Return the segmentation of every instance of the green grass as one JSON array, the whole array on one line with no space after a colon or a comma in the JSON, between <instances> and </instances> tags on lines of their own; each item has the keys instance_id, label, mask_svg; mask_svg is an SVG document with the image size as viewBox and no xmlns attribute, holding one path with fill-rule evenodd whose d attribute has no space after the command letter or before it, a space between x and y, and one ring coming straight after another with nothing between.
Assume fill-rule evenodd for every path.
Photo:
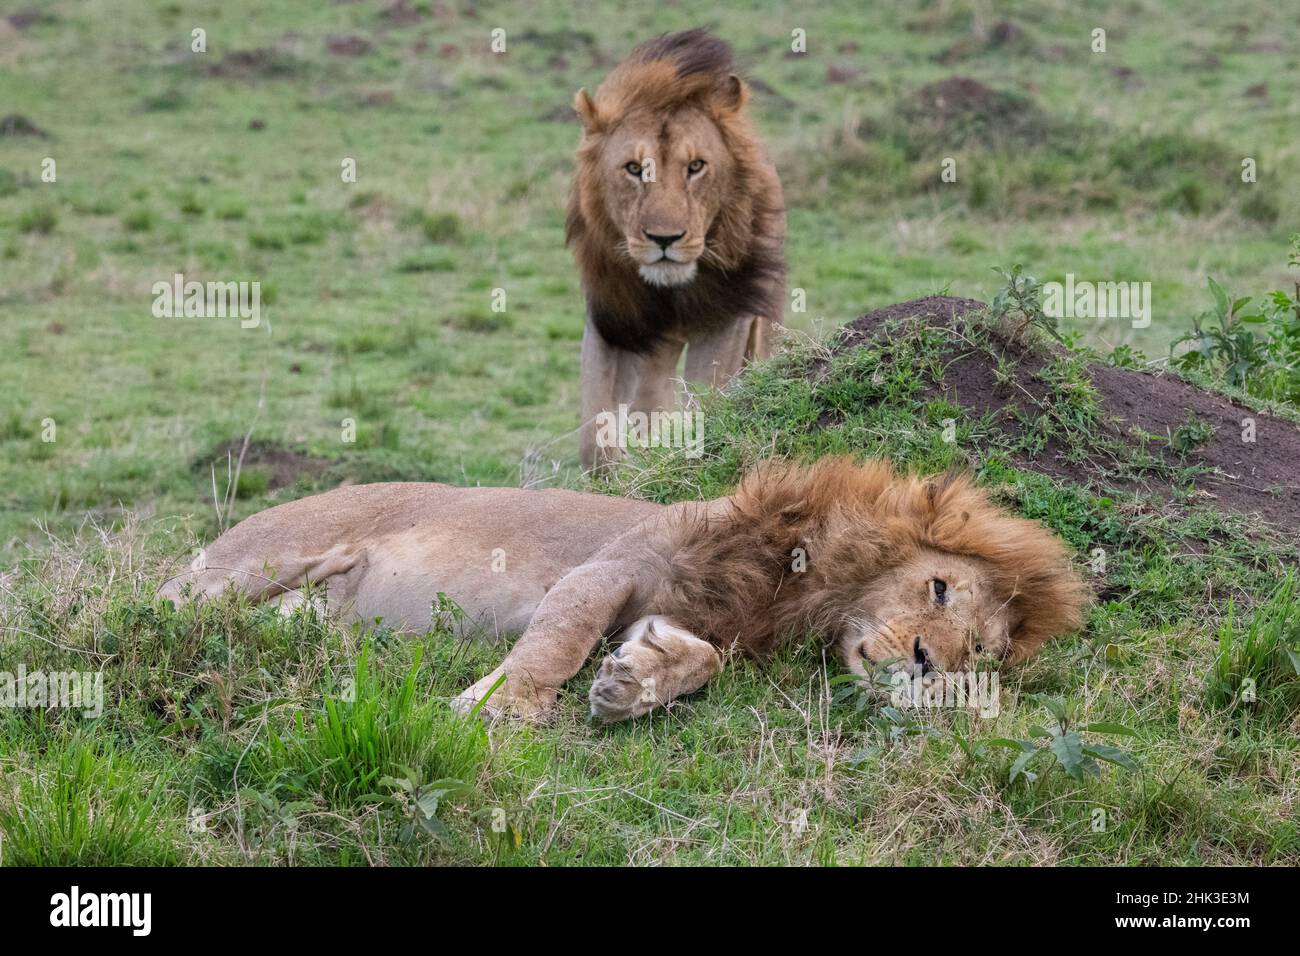
<instances>
[{"instance_id":1,"label":"green grass","mask_svg":"<svg viewBox=\"0 0 1300 956\"><path fill-rule=\"evenodd\" d=\"M327 696L309 731L298 719L288 740L271 737L271 752L280 759L273 772L301 778L306 792L321 791L335 804L347 805L375 793L382 779L410 768L427 771L433 779L469 777L482 760L485 735L481 725L454 717L446 707L417 696L417 679L420 673L421 649L417 647L412 664L401 680L388 682L371 666L371 646L363 646L342 697Z\"/></svg>"},{"instance_id":2,"label":"green grass","mask_svg":"<svg viewBox=\"0 0 1300 956\"><path fill-rule=\"evenodd\" d=\"M183 854L178 844L179 824L176 804L169 805L164 776L138 767L130 756L114 751L111 744L91 744L75 733L69 738L53 742L40 765L16 781L13 796L0 811L0 831L4 836L4 862L11 865L88 866L127 865L165 865L179 862Z\"/></svg>"},{"instance_id":3,"label":"green grass","mask_svg":"<svg viewBox=\"0 0 1300 956\"><path fill-rule=\"evenodd\" d=\"M1219 651L1207 688L1207 700L1211 705L1243 715L1258 714L1265 719L1284 725L1292 721L1300 710L1300 595L1295 571L1291 568L1266 601L1255 607L1243 622L1231 604L1218 632Z\"/></svg>"},{"instance_id":4,"label":"green grass","mask_svg":"<svg viewBox=\"0 0 1300 956\"><path fill-rule=\"evenodd\" d=\"M1106 566L1090 568L1101 596L1083 633L1002 677L1001 712L991 718L953 710L904 715L832 691L840 668L813 642L792 646L764 667L737 660L707 690L667 712L623 726L595 726L585 716L590 666L562 692L555 721L543 728L499 724L490 732L452 715L447 700L493 666L503 648L452 638L448 613L418 641L339 625L305 607L288 618L230 599L174 611L151 601L166 553L134 522L115 535L55 544L50 554L21 564L7 584L1 621L29 669L103 668L110 701L97 721L66 711L10 711L5 773L34 779L58 751L42 741L85 735L126 747L177 860L215 863L834 863L1293 863L1300 841L1283 796L1296 784L1295 679L1286 647L1296 651L1293 543L1203 506L1091 493L1009 465L1007 448L960 410L925 398L923 376L938 369L944 341L924 329L891 337L888 354L793 348L706 403L709 443L700 460L662 449L636 455L604 488L664 501L723 493L747 463L773 451L804 458L847 449L929 469L965 464L1005 504L1056 529L1086 562L1103 552ZM1048 698L1071 708L1079 727L1118 724L1136 731L1123 741L1085 731L1083 746L1120 744L1134 766L1075 778L1040 760L1012 779L1016 755L991 741L1034 739ZM459 784L438 801L432 834L418 829L398 781L425 795ZM20 811L53 812L26 790L0 816L7 833ZM101 791L88 782L81 798L61 797L74 814ZM947 419L956 419L957 442L939 438ZM1255 700L1241 700L1246 678L1254 680ZM144 851L111 849L123 861ZM33 845L22 830L13 845Z\"/></svg>"},{"instance_id":5,"label":"green grass","mask_svg":"<svg viewBox=\"0 0 1300 956\"><path fill-rule=\"evenodd\" d=\"M1122 343L1158 357L1207 305L1206 273L1242 294L1290 287L1284 252L1300 215L1294 105L1300 25L1276 4L1253 0L1225 9L1141 0L1080 10L1019 1L997 7L1024 37L991 47L984 5L833 2L759 14L686 1L672 6L485 3L407 24L383 18L380 3L84 4L55 0L45 21L4 35L0 102L49 136L0 135L0 666L104 671L105 713L0 709L0 845L4 863L709 863L1273 864L1300 860L1294 673L1294 543L1207 508L1083 489L1016 468L1017 456L1054 438L1120 474L1190 482L1196 469L1108 441L1075 355L1048 367L1049 398L1010 435L923 392L946 344L930 329L895 335L889 347L827 356L832 330L870 308L939 291L989 300L1002 284L993 266L1021 262L1042 281L1075 277L1153 282L1152 327L1102 321L1063 330L1103 354ZM905 724L832 693L839 667L810 642L761 667L740 661L680 708L620 727L585 720L586 670L564 691L552 726L479 728L453 719L447 701L499 662L504 647L456 641L444 627L413 641L226 601L175 612L152 605L153 587L218 530L213 484L234 518L343 481L405 480L580 486L576 439L582 295L561 235L576 126L562 118L576 88L597 85L609 62L650 34L700 23L729 38L758 86L752 108L787 188L790 283L808 296L785 351L708 404L707 455L693 462L665 453L640 455L598 489L666 501L720 494L761 455L882 454L925 469L967 466L1002 502L1060 532L1085 564L1105 554L1086 630L1004 677L999 717L939 712ZM977 742L1031 738L1047 698L1067 701L1083 723L1123 723L1138 770L1009 781L1015 755ZM261 281L264 322L153 318L150 286L179 272L200 280ZM225 450L249 431L270 451L290 449L316 464L281 481L270 457L248 466L228 496ZM918 113L918 90L957 75L990 90L987 110ZM447 779L466 783L437 801L444 834L416 830L403 779L425 797ZM326 37L355 34L370 44L359 56L329 54ZM809 54L787 57L793 28L807 30ZM507 30L508 53L487 52L493 26ZM208 54L188 53L194 27L208 30ZM1108 53L1088 50L1096 25L1107 27ZM1240 181L1244 157L1258 161L1258 183ZM939 181L944 158L956 159L956 183ZM42 181L44 159L57 160L57 182ZM1190 420L1179 441L1204 440Z\"/></svg>"}]
</instances>

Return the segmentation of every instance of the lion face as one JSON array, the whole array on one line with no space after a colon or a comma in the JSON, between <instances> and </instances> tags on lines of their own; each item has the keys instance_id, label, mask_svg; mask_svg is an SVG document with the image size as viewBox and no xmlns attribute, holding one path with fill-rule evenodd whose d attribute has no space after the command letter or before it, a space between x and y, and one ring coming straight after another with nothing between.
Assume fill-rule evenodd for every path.
<instances>
[{"instance_id":1,"label":"lion face","mask_svg":"<svg viewBox=\"0 0 1300 956\"><path fill-rule=\"evenodd\" d=\"M858 677L871 676L877 664L908 672L977 670L974 656L984 652L1012 665L1033 657L1044 643L1081 626L1091 595L1086 581L1073 569L1068 546L1043 524L1008 513L967 475L951 472L941 475L898 474L888 461L856 462L846 457L826 457L811 465L772 461L755 464L732 495L709 506L701 520L684 520L674 532L671 567L653 598L653 610L723 647L735 644L761 659L792 636L815 631L826 635Z\"/></svg>"},{"instance_id":2,"label":"lion face","mask_svg":"<svg viewBox=\"0 0 1300 956\"><path fill-rule=\"evenodd\" d=\"M983 652L1002 657L1009 648L1009 600L995 591L988 571L977 561L925 549L914 559L880 577L873 584L842 638L844 658L855 673L864 675L876 665L887 664L889 671L921 675L935 671L957 671Z\"/></svg>"},{"instance_id":3,"label":"lion face","mask_svg":"<svg viewBox=\"0 0 1300 956\"><path fill-rule=\"evenodd\" d=\"M634 261L643 280L653 285L669 287L687 284L695 277L701 256L706 256L709 231L717 215L733 174L733 160L712 117L702 109L687 106L665 117L642 111L625 118L603 141L598 160L607 217L621 232L621 250Z\"/></svg>"}]
</instances>

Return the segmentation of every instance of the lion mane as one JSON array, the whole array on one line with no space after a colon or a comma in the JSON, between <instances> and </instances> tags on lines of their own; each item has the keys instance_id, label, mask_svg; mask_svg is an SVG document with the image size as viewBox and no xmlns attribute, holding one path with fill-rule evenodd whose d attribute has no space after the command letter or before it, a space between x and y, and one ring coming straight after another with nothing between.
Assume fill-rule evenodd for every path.
<instances>
[{"instance_id":1,"label":"lion mane","mask_svg":"<svg viewBox=\"0 0 1300 956\"><path fill-rule=\"evenodd\" d=\"M809 465L767 462L749 471L732 497L734 508L722 517L697 517L679 522L671 567L664 575L652 605L720 648L736 645L757 658L767 655L785 638L812 630L831 635L848 625L854 598L860 597L864 582L929 548L983 561L993 585L1011 611L1009 663L1032 657L1046 640L1080 627L1091 591L1071 567L1065 544L1038 523L1014 516L993 504L964 474L953 472L931 477L897 473L887 461L857 463L847 457L830 457ZM802 574L791 571L796 549L803 549L808 565Z\"/></svg>"},{"instance_id":2,"label":"lion mane","mask_svg":"<svg viewBox=\"0 0 1300 956\"><path fill-rule=\"evenodd\" d=\"M753 127L741 108L721 109L712 105L717 92L729 83L738 84L737 101L742 107L749 92L735 73L729 44L699 29L664 35L641 44L600 85L590 103L588 125L578 149L577 166L566 214L566 243L574 249L592 321L607 343L632 352L645 353L672 331L710 332L741 315L763 315L773 279L784 282L783 236L777 230L785 209L779 182L765 159ZM684 107L698 107L712 118L735 165L734 178L706 238L708 251L694 280L683 286L665 288L646 284L617 252L623 237L607 211L605 182L598 161L603 138L632 112L668 116Z\"/></svg>"}]
</instances>

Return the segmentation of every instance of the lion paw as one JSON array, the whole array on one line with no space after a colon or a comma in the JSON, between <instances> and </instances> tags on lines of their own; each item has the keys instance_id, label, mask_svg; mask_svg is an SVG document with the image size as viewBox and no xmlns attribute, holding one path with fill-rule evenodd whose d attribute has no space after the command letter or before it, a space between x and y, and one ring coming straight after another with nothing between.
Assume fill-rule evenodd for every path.
<instances>
[{"instance_id":1,"label":"lion paw","mask_svg":"<svg viewBox=\"0 0 1300 956\"><path fill-rule=\"evenodd\" d=\"M592 716L608 721L623 720L643 715L681 695L694 691L721 670L721 657L712 645L669 623L662 617L643 618L629 628L629 638L604 659L590 688L589 699Z\"/></svg>"},{"instance_id":2,"label":"lion paw","mask_svg":"<svg viewBox=\"0 0 1300 956\"><path fill-rule=\"evenodd\" d=\"M498 667L451 701L452 708L463 716L467 716L482 702L479 713L486 718L508 716L539 723L547 718L558 693L553 689L536 687L532 682L519 675L509 675L503 667ZM506 678L500 686L492 690L504 674Z\"/></svg>"}]
</instances>

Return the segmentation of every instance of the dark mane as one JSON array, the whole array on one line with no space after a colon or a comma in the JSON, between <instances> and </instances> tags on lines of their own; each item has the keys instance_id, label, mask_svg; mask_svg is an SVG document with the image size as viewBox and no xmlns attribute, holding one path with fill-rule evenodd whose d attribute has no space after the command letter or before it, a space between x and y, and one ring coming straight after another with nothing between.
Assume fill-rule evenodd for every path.
<instances>
[{"instance_id":1,"label":"dark mane","mask_svg":"<svg viewBox=\"0 0 1300 956\"><path fill-rule=\"evenodd\" d=\"M603 298L599 289L588 290L587 298L588 312L601 336L612 345L631 352L644 353L659 343L671 331L685 329L704 334L720 330L740 316L763 315L770 306L770 282L784 277L784 263L779 250L758 248L735 269L724 271L710 265L701 265L695 279L687 285L667 288L650 285L639 280L629 283L626 296Z\"/></svg>"},{"instance_id":2,"label":"dark mane","mask_svg":"<svg viewBox=\"0 0 1300 956\"><path fill-rule=\"evenodd\" d=\"M568 205L565 228L566 243L575 249L591 320L604 339L613 346L639 354L652 350L670 333L710 333L749 315L778 319L784 308L783 199L775 173L763 155L754 130L740 107L708 111L736 164L729 198L710 227L706 241L710 255L698 261L696 277L687 285L664 288L642 281L635 265L617 251L623 238L604 210L602 177L597 163L601 138L631 112L669 113L687 106L707 108L711 98L735 83L731 46L700 28L660 36L638 45L602 82L593 97L598 127L587 131L578 151L578 167Z\"/></svg>"},{"instance_id":3,"label":"dark mane","mask_svg":"<svg viewBox=\"0 0 1300 956\"><path fill-rule=\"evenodd\" d=\"M642 63L660 60L670 60L675 64L679 78L699 74L719 76L733 72L732 51L727 42L711 35L703 27L674 33L667 33L638 45L628 57L629 62Z\"/></svg>"}]
</instances>

